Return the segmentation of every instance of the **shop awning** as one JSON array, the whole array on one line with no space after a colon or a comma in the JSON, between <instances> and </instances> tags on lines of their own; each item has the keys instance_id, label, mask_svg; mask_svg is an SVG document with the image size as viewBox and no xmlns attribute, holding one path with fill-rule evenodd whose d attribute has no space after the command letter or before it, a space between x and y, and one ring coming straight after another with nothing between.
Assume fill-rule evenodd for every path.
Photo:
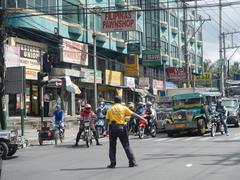
<instances>
[{"instance_id":1,"label":"shop awning","mask_svg":"<svg viewBox=\"0 0 240 180\"><path fill-rule=\"evenodd\" d=\"M144 97L144 96L148 95L147 94L146 90L142 89L135 89L132 91L139 93L139 95Z\"/></svg>"}]
</instances>

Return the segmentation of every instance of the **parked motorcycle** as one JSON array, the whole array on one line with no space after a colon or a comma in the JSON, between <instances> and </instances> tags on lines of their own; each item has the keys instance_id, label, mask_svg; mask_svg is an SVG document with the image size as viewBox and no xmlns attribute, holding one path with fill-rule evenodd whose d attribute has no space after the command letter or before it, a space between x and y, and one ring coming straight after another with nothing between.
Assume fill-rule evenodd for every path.
<instances>
[{"instance_id":1,"label":"parked motorcycle","mask_svg":"<svg viewBox=\"0 0 240 180\"><path fill-rule=\"evenodd\" d=\"M139 122L139 138L142 139L143 139L145 134L148 136L149 135L153 136L151 137L156 137L156 125L152 118L151 119L151 114L147 113L146 114L145 112L144 117L147 121L140 119Z\"/></svg>"},{"instance_id":2,"label":"parked motorcycle","mask_svg":"<svg viewBox=\"0 0 240 180\"><path fill-rule=\"evenodd\" d=\"M224 134L223 127L223 126L220 119L221 114L220 114L216 112L214 112L210 117L211 123L211 127L210 132L211 130L211 136L213 137L215 136L217 132L221 132L222 136Z\"/></svg>"}]
</instances>

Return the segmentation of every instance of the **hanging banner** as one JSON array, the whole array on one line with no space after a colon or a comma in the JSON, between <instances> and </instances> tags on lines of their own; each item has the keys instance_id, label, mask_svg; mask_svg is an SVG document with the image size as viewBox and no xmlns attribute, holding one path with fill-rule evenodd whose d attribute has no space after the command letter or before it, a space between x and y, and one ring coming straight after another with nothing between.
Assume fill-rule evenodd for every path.
<instances>
[{"instance_id":1,"label":"hanging banner","mask_svg":"<svg viewBox=\"0 0 240 180\"><path fill-rule=\"evenodd\" d=\"M63 48L61 54L61 61L64 62L74 64L83 65L87 66L88 64L88 46L89 45L74 41L72 41L67 39L63 39L62 42Z\"/></svg>"},{"instance_id":2,"label":"hanging banner","mask_svg":"<svg viewBox=\"0 0 240 180\"><path fill-rule=\"evenodd\" d=\"M152 88L159 90L163 90L163 81L161 80L155 80L154 78L152 86L154 87Z\"/></svg>"},{"instance_id":3,"label":"hanging banner","mask_svg":"<svg viewBox=\"0 0 240 180\"><path fill-rule=\"evenodd\" d=\"M139 79L139 83L138 88L147 89L149 89L150 83L149 82L149 78L147 77L140 77Z\"/></svg>"},{"instance_id":4,"label":"hanging banner","mask_svg":"<svg viewBox=\"0 0 240 180\"><path fill-rule=\"evenodd\" d=\"M20 48L18 47L6 45L4 45L5 62L5 64L7 68L10 67L16 67L20 66Z\"/></svg>"},{"instance_id":5,"label":"hanging banner","mask_svg":"<svg viewBox=\"0 0 240 180\"><path fill-rule=\"evenodd\" d=\"M126 56L125 59L125 74L126 76L137 77L139 76L139 59L138 57L140 56L136 55L128 55L130 56Z\"/></svg>"},{"instance_id":6,"label":"hanging banner","mask_svg":"<svg viewBox=\"0 0 240 180\"><path fill-rule=\"evenodd\" d=\"M101 18L101 22L102 22L101 26L102 28L102 32L110 32L129 31L136 31L137 29L137 18L136 11L117 11L115 12L106 12L102 13Z\"/></svg>"},{"instance_id":7,"label":"hanging banner","mask_svg":"<svg viewBox=\"0 0 240 180\"><path fill-rule=\"evenodd\" d=\"M130 88L135 88L135 78L131 77L124 77L124 85Z\"/></svg>"},{"instance_id":8,"label":"hanging banner","mask_svg":"<svg viewBox=\"0 0 240 180\"><path fill-rule=\"evenodd\" d=\"M80 82L93 83L94 83L94 71L93 69L81 68L80 71L81 77ZM102 84L102 71L97 70L96 75L96 83L101 84Z\"/></svg>"},{"instance_id":9,"label":"hanging banner","mask_svg":"<svg viewBox=\"0 0 240 180\"><path fill-rule=\"evenodd\" d=\"M123 83L123 77L122 73L117 71L105 70L105 84L110 85L121 86Z\"/></svg>"}]
</instances>

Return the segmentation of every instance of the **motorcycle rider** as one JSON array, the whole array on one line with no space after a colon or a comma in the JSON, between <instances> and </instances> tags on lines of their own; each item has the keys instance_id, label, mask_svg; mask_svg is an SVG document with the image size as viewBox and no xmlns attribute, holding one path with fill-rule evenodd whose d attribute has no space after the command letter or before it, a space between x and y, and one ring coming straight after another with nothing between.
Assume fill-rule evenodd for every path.
<instances>
[{"instance_id":1,"label":"motorcycle rider","mask_svg":"<svg viewBox=\"0 0 240 180\"><path fill-rule=\"evenodd\" d=\"M129 118L128 125L128 131L133 131L134 133L138 132L136 130L136 120L134 116L130 116ZM135 112L135 107L133 102L129 102L128 104L128 108L133 112Z\"/></svg>"},{"instance_id":2,"label":"motorcycle rider","mask_svg":"<svg viewBox=\"0 0 240 180\"><path fill-rule=\"evenodd\" d=\"M81 113L81 117L79 131L76 138L76 142L74 146L78 146L78 141L79 143L80 137L81 135L84 130L84 123L85 119L89 119L90 117L90 127L92 131L96 141L96 145L103 145L99 143L98 135L98 131L97 133L94 123L94 120L96 117L95 113L90 109L92 108L90 104L86 104L83 111Z\"/></svg>"},{"instance_id":3,"label":"motorcycle rider","mask_svg":"<svg viewBox=\"0 0 240 180\"><path fill-rule=\"evenodd\" d=\"M64 115L64 111L61 109L61 105L57 104L56 106L56 110L53 112L52 121L53 129L59 128L57 126L58 123L60 127L60 129L64 130L63 131L63 135L65 130L64 127L64 117L65 119Z\"/></svg>"},{"instance_id":4,"label":"motorcycle rider","mask_svg":"<svg viewBox=\"0 0 240 180\"><path fill-rule=\"evenodd\" d=\"M228 128L226 122L227 115L226 112L227 114L226 108L222 105L222 101L220 100L218 100L217 103L216 108L216 112L220 113L220 118L221 122L223 125L225 134L227 135L225 136L229 136Z\"/></svg>"},{"instance_id":5,"label":"motorcycle rider","mask_svg":"<svg viewBox=\"0 0 240 180\"><path fill-rule=\"evenodd\" d=\"M144 102L140 102L137 104L137 108L135 112L135 113L141 116L145 114L146 108L145 107L145 103ZM136 134L138 132L139 120L141 119L137 118L136 119L136 123L135 130Z\"/></svg>"},{"instance_id":6,"label":"motorcycle rider","mask_svg":"<svg viewBox=\"0 0 240 180\"><path fill-rule=\"evenodd\" d=\"M153 131L152 127L155 122L156 122L156 117L157 119L156 115L156 111L152 108L152 104L149 100L146 104L146 109L145 113L146 115L150 115L151 120L152 118L152 123L149 122L149 120L148 120L148 124L152 132L152 129Z\"/></svg>"},{"instance_id":7,"label":"motorcycle rider","mask_svg":"<svg viewBox=\"0 0 240 180\"><path fill-rule=\"evenodd\" d=\"M103 124L104 122L102 129L103 127L103 135L104 135L107 128L106 126L107 126L106 120L105 116L106 116L107 109L104 102L102 100L99 104L99 106L96 111L97 119L97 121L103 121Z\"/></svg>"}]
</instances>

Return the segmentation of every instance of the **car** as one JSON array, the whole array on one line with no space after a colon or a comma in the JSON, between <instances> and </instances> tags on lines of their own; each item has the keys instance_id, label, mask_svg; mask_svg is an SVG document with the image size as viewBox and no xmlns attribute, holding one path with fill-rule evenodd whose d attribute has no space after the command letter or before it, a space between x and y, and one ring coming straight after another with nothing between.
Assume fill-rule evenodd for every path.
<instances>
[{"instance_id":1,"label":"car","mask_svg":"<svg viewBox=\"0 0 240 180\"><path fill-rule=\"evenodd\" d=\"M239 102L237 98L222 98L221 101L222 99L222 104L226 109L228 112L227 123L228 125L232 125L232 123L235 127L239 127L240 112L239 109Z\"/></svg>"},{"instance_id":2,"label":"car","mask_svg":"<svg viewBox=\"0 0 240 180\"><path fill-rule=\"evenodd\" d=\"M9 156L11 156L15 154L18 148L18 131L16 130L0 130L0 156L2 159L6 159Z\"/></svg>"}]
</instances>

